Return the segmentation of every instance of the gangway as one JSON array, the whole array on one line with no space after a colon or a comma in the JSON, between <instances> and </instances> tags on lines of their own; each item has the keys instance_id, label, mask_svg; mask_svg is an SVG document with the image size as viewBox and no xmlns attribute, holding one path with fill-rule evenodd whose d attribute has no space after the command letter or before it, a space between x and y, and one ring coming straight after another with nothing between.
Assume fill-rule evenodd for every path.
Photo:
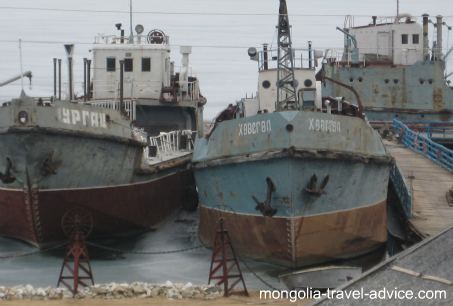
<instances>
[{"instance_id":1,"label":"gangway","mask_svg":"<svg viewBox=\"0 0 453 306\"><path fill-rule=\"evenodd\" d=\"M425 134L413 130L398 120L393 120L394 133L399 137L399 142L383 140L388 151L394 158L397 171L401 174L403 183L399 182L399 197L405 211L409 210L406 214L410 228L414 230L421 238L433 236L453 225L453 209L447 201L447 194L453 186L453 151L435 142ZM396 180L391 176L392 184Z\"/></svg>"}]
</instances>

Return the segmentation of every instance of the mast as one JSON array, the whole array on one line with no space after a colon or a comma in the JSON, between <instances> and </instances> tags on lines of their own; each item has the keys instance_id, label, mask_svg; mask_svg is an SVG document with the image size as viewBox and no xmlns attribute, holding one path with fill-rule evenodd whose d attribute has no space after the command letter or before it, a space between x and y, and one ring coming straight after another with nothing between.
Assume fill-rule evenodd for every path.
<instances>
[{"instance_id":1,"label":"mast","mask_svg":"<svg viewBox=\"0 0 453 306\"><path fill-rule=\"evenodd\" d=\"M400 8L399 4L399 0L397 0L397 18L398 18L400 14L399 13L400 10L398 9Z\"/></svg>"},{"instance_id":2,"label":"mast","mask_svg":"<svg viewBox=\"0 0 453 306\"><path fill-rule=\"evenodd\" d=\"M130 0L130 29L129 44L133 44L134 42L134 38L132 20L132 13L133 15L132 8L132 0Z\"/></svg>"},{"instance_id":3,"label":"mast","mask_svg":"<svg viewBox=\"0 0 453 306\"><path fill-rule=\"evenodd\" d=\"M296 91L298 85L294 75L294 61L292 47L290 28L286 0L280 0L278 28L278 57L277 96L276 109L277 111L288 110L298 110L299 106Z\"/></svg>"}]
</instances>

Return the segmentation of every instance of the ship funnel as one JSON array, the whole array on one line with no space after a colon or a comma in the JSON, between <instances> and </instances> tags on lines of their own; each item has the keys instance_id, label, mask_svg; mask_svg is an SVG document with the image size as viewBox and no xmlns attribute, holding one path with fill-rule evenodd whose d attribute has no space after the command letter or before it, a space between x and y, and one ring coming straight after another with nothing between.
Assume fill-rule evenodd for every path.
<instances>
[{"instance_id":1,"label":"ship funnel","mask_svg":"<svg viewBox=\"0 0 453 306\"><path fill-rule=\"evenodd\" d=\"M72 44L65 44L64 47L67 55L68 61L68 67L69 81L68 90L69 100L71 101L73 98L73 63L72 61L73 57L74 45Z\"/></svg>"},{"instance_id":2,"label":"ship funnel","mask_svg":"<svg viewBox=\"0 0 453 306\"><path fill-rule=\"evenodd\" d=\"M182 55L182 65L179 77L179 81L180 87L182 92L188 92L188 87L189 61L189 55L190 55L192 51L192 47L190 46L181 46L180 48L180 52Z\"/></svg>"},{"instance_id":3,"label":"ship funnel","mask_svg":"<svg viewBox=\"0 0 453 306\"><path fill-rule=\"evenodd\" d=\"M437 35L436 54L436 58L437 60L441 60L442 58L443 38L443 16L439 15L437 17L436 15L437 22L436 26L437 30Z\"/></svg>"},{"instance_id":4,"label":"ship funnel","mask_svg":"<svg viewBox=\"0 0 453 306\"><path fill-rule=\"evenodd\" d=\"M425 61L429 59L429 45L428 34L429 16L430 15L426 14L421 15L423 16L423 57Z\"/></svg>"}]
</instances>

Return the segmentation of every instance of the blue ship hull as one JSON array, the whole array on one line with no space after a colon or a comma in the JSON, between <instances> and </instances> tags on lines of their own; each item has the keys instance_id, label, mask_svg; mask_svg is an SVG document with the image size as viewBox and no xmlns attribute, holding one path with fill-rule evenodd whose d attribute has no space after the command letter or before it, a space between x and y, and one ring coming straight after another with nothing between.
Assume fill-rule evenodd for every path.
<instances>
[{"instance_id":1,"label":"blue ship hull","mask_svg":"<svg viewBox=\"0 0 453 306\"><path fill-rule=\"evenodd\" d=\"M223 218L232 238L236 251L241 255L273 262L291 267L299 267L341 258L347 258L367 253L381 246L386 240L386 204L389 164L390 160L378 135L363 119L322 113L287 111L221 122L208 138L197 140L193 161L200 202L200 238L205 244L212 245L218 220ZM262 210L257 203L265 203L269 193L269 179L274 187L268 202L273 214Z\"/></svg>"}]
</instances>

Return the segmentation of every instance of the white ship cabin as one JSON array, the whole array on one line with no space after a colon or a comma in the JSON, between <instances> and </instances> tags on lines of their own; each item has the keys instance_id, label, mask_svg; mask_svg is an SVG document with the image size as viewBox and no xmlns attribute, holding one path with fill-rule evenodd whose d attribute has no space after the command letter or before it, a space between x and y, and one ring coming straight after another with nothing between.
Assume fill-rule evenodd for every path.
<instances>
[{"instance_id":1,"label":"white ship cabin","mask_svg":"<svg viewBox=\"0 0 453 306\"><path fill-rule=\"evenodd\" d=\"M189 56L191 52L191 46L184 46L179 49L182 55L182 66L179 73L175 73L175 64L171 60L169 38L162 30L152 30L146 35L141 35L142 28L139 29L140 34L127 36L116 35L110 36L101 35L97 36L92 50L93 54L93 62L92 97L96 100L106 100L119 99L120 89L120 61L124 61L123 98L134 100L138 99L157 100L163 102L179 102L199 100L200 94L197 80L189 77Z\"/></svg>"},{"instance_id":2,"label":"white ship cabin","mask_svg":"<svg viewBox=\"0 0 453 306\"><path fill-rule=\"evenodd\" d=\"M251 59L258 62L259 73L257 95L253 98L246 98L241 100L238 104L240 111L240 116L252 116L261 113L274 112L276 108L277 94L277 50L268 50L266 44L262 51L258 51L254 48L249 48L249 55ZM321 87L320 83L316 81L315 72L315 68L317 65L317 60L322 57L323 52L309 49L294 49L295 58L295 64L294 69L295 77L298 82L298 86L296 89L301 108L307 110L315 110L321 108Z\"/></svg>"},{"instance_id":3,"label":"white ship cabin","mask_svg":"<svg viewBox=\"0 0 453 306\"><path fill-rule=\"evenodd\" d=\"M402 14L397 17L381 17L373 16L370 24L363 26L354 26L354 19L351 15L346 17L344 29L336 28L345 34L345 46L341 57L335 50L331 50L326 55L327 60L335 60L355 64L382 64L405 65L412 65L417 62L430 58L430 51L428 37L428 22L434 23L428 19L428 15L423 15L423 25L417 22L417 18L407 14ZM438 37L436 42L433 44L431 57L438 58L442 58L442 16L436 16L437 24L435 24Z\"/></svg>"},{"instance_id":4,"label":"white ship cabin","mask_svg":"<svg viewBox=\"0 0 453 306\"><path fill-rule=\"evenodd\" d=\"M133 122L135 127L143 130L147 134L149 146L146 151L148 163L153 164L177 157L184 156L192 152L195 134L203 131L203 121L202 112L206 99L201 95L197 78L190 76L189 57L192 50L190 46L182 46L180 50L182 57L181 68L176 72L175 65L170 56L171 49L168 36L162 30L151 30L148 34L142 35L144 26L138 25L135 29L137 34L124 35L124 30L118 35L109 36L101 35L97 36L92 50L93 56L93 69L92 88L89 94L90 104L105 107L119 109L120 101ZM122 24L117 24L118 31Z\"/></svg>"}]
</instances>

